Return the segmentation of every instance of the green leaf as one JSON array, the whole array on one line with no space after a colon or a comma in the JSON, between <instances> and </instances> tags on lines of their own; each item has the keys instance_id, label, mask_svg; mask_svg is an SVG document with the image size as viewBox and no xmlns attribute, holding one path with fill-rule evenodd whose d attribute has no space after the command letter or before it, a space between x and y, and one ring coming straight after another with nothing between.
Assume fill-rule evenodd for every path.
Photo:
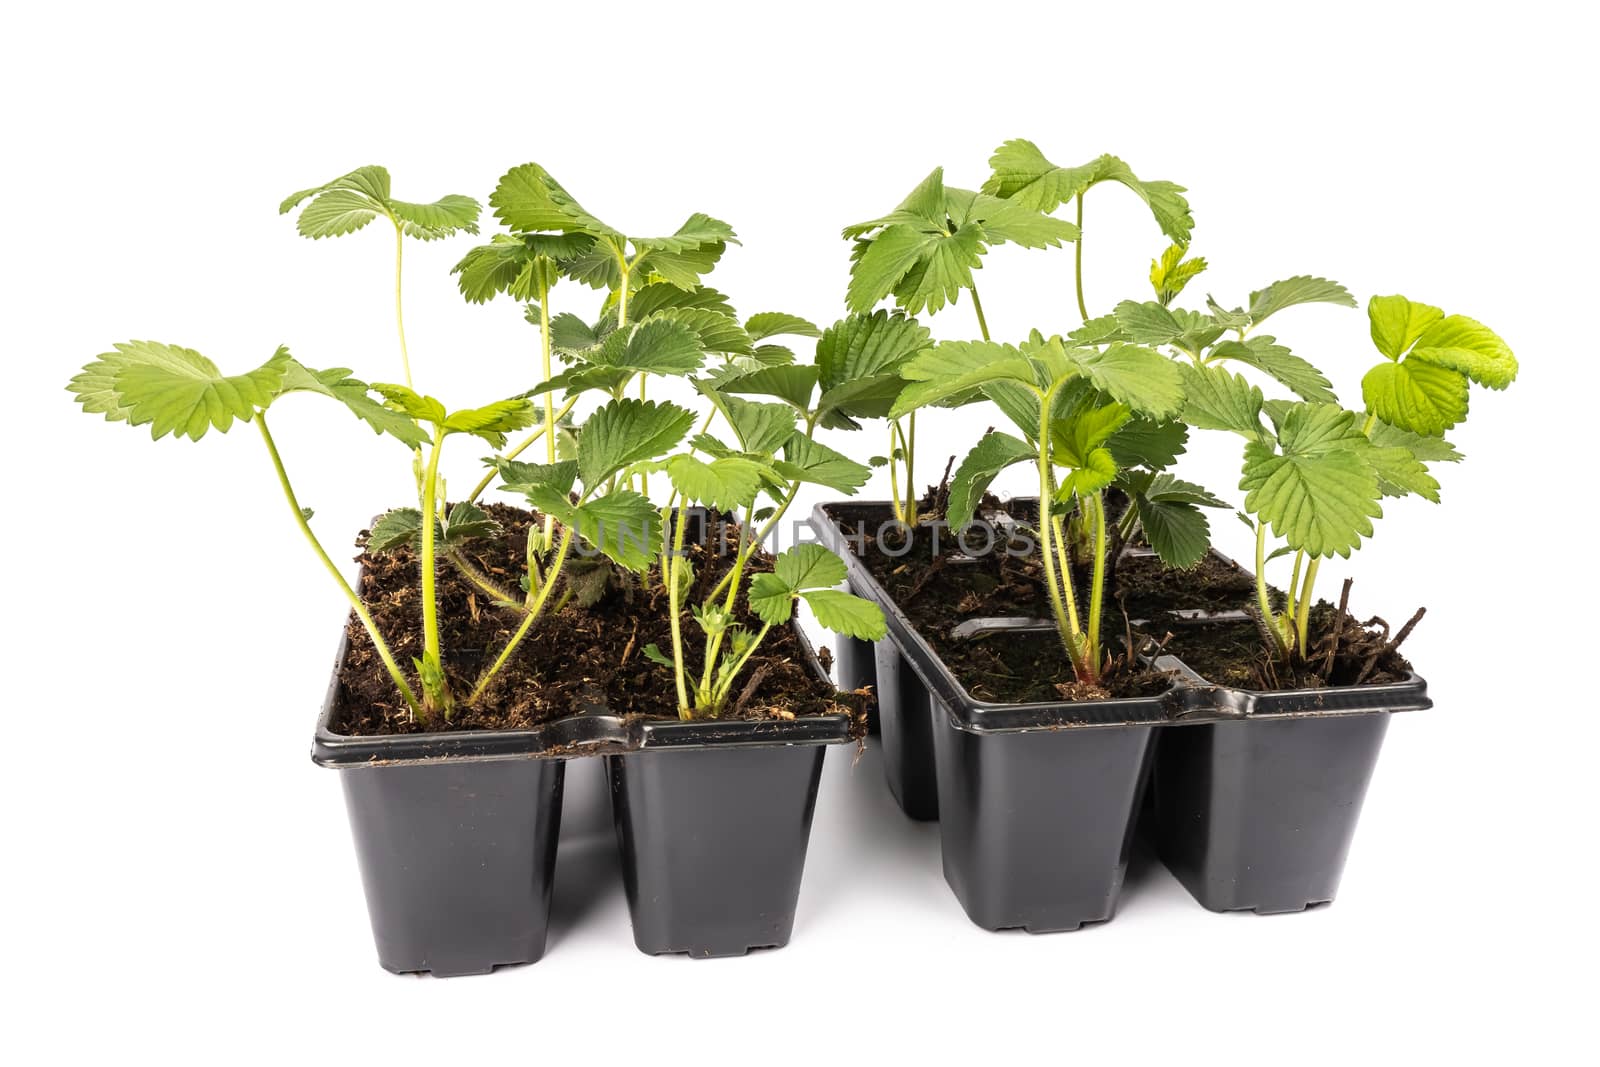
<instances>
[{"instance_id":1,"label":"green leaf","mask_svg":"<svg viewBox=\"0 0 1600 1067\"><path fill-rule=\"evenodd\" d=\"M1001 471L1015 464L1038 459L1034 444L1002 433L988 432L962 461L950 481L946 518L953 529L960 530L970 524L983 495Z\"/></svg>"},{"instance_id":2,"label":"green leaf","mask_svg":"<svg viewBox=\"0 0 1600 1067\"><path fill-rule=\"evenodd\" d=\"M1253 438L1262 432L1260 419L1263 403L1262 391L1242 377L1217 366L1201 367L1186 365L1181 368L1185 397L1184 420L1198 429L1227 430Z\"/></svg>"},{"instance_id":3,"label":"green leaf","mask_svg":"<svg viewBox=\"0 0 1600 1067\"><path fill-rule=\"evenodd\" d=\"M1398 428L1380 419L1374 422L1368 438L1379 448L1398 447L1405 449L1424 462L1459 462L1464 456L1442 437L1426 436Z\"/></svg>"},{"instance_id":4,"label":"green leaf","mask_svg":"<svg viewBox=\"0 0 1600 1067\"><path fill-rule=\"evenodd\" d=\"M822 332L816 325L801 317L779 312L764 312L749 316L744 325L745 331L752 340L759 341L769 337L786 335L817 338L822 336Z\"/></svg>"},{"instance_id":5,"label":"green leaf","mask_svg":"<svg viewBox=\"0 0 1600 1067\"><path fill-rule=\"evenodd\" d=\"M1069 332L1068 338L1079 345L1097 345L1130 340L1122 330L1118 316L1112 313L1087 320L1079 327Z\"/></svg>"},{"instance_id":6,"label":"green leaf","mask_svg":"<svg viewBox=\"0 0 1600 1067\"><path fill-rule=\"evenodd\" d=\"M818 589L801 592L801 596L811 608L819 625L828 630L861 640L876 642L886 635L886 623L882 612L875 604L849 593L832 589Z\"/></svg>"},{"instance_id":7,"label":"green leaf","mask_svg":"<svg viewBox=\"0 0 1600 1067\"><path fill-rule=\"evenodd\" d=\"M790 405L746 401L734 396L721 397L723 409L740 442L742 451L769 455L775 453L786 444L795 432L796 412Z\"/></svg>"},{"instance_id":8,"label":"green leaf","mask_svg":"<svg viewBox=\"0 0 1600 1067\"><path fill-rule=\"evenodd\" d=\"M918 408L971 390L988 382L1010 379L1032 386L1036 381L1033 365L1016 347L996 342L968 342L946 341L924 351L900 365L900 376L912 383L902 390L889 412L889 418L898 418Z\"/></svg>"},{"instance_id":9,"label":"green leaf","mask_svg":"<svg viewBox=\"0 0 1600 1067\"><path fill-rule=\"evenodd\" d=\"M597 328L586 323L579 316L566 311L551 319L551 340L553 349L564 356L573 356L598 347L604 338Z\"/></svg>"},{"instance_id":10,"label":"green leaf","mask_svg":"<svg viewBox=\"0 0 1600 1067\"><path fill-rule=\"evenodd\" d=\"M611 401L593 413L584 424L578 438L577 465L584 485L592 489L626 466L636 462L654 459L675 448L696 420L692 411L671 403L626 398Z\"/></svg>"},{"instance_id":11,"label":"green leaf","mask_svg":"<svg viewBox=\"0 0 1600 1067\"><path fill-rule=\"evenodd\" d=\"M535 485L548 486L563 494L570 493L576 482L579 464L574 460L562 460L550 465L506 459L502 457L490 457L484 461L496 468L502 478L502 490L522 494Z\"/></svg>"},{"instance_id":12,"label":"green leaf","mask_svg":"<svg viewBox=\"0 0 1600 1067\"><path fill-rule=\"evenodd\" d=\"M711 287L702 285L688 291L668 282L655 282L643 286L630 295L628 306L629 320L636 322L668 309L695 309L718 312L731 318L735 315L734 308L726 295ZM611 314L612 322L615 318L613 308Z\"/></svg>"},{"instance_id":13,"label":"green leaf","mask_svg":"<svg viewBox=\"0 0 1600 1067\"><path fill-rule=\"evenodd\" d=\"M285 214L309 198L324 192L337 189L355 192L377 202L387 200L390 194L390 177L386 169L380 166L368 165L357 169L330 182L295 192L280 203L279 214Z\"/></svg>"},{"instance_id":14,"label":"green leaf","mask_svg":"<svg viewBox=\"0 0 1600 1067\"><path fill-rule=\"evenodd\" d=\"M297 230L303 236L313 239L341 236L359 230L372 222L380 214L380 206L361 194L344 190L333 190L316 197L302 211L297 221Z\"/></svg>"},{"instance_id":15,"label":"green leaf","mask_svg":"<svg viewBox=\"0 0 1600 1067\"><path fill-rule=\"evenodd\" d=\"M684 324L657 316L627 328L617 330L605 338L594 357L594 362L605 366L666 375L687 374L699 368L704 360L696 332Z\"/></svg>"},{"instance_id":16,"label":"green leaf","mask_svg":"<svg viewBox=\"0 0 1600 1067\"><path fill-rule=\"evenodd\" d=\"M452 193L432 203L423 204L394 200L387 201L390 212L402 222L404 235L423 240L435 240L460 232L478 234L477 220L481 209L476 199Z\"/></svg>"},{"instance_id":17,"label":"green leaf","mask_svg":"<svg viewBox=\"0 0 1600 1067\"><path fill-rule=\"evenodd\" d=\"M651 315L651 321L665 320L682 324L697 336L700 349L707 352L735 355L751 355L753 351L752 339L732 316L707 308L667 308Z\"/></svg>"},{"instance_id":18,"label":"green leaf","mask_svg":"<svg viewBox=\"0 0 1600 1067\"><path fill-rule=\"evenodd\" d=\"M1185 452L1188 438L1188 428L1180 421L1170 420L1166 421L1149 419L1143 416L1134 416L1121 426L1106 444L1120 468L1143 467L1157 471L1170 466Z\"/></svg>"},{"instance_id":19,"label":"green leaf","mask_svg":"<svg viewBox=\"0 0 1600 1067\"><path fill-rule=\"evenodd\" d=\"M1187 246L1194 225L1187 201L1182 195L1184 187L1165 181L1140 181L1122 160L1110 155L1103 155L1081 167L1062 167L1050 162L1032 141L1014 138L997 148L989 162L993 173L983 187L985 193L1009 199L1036 211L1050 212L1102 181L1116 181L1126 186L1146 202L1162 231L1174 242Z\"/></svg>"},{"instance_id":20,"label":"green leaf","mask_svg":"<svg viewBox=\"0 0 1600 1067\"><path fill-rule=\"evenodd\" d=\"M1146 541L1168 567L1187 569L1197 564L1206 554L1210 544L1210 528L1206 517L1193 503L1139 497L1135 504Z\"/></svg>"},{"instance_id":21,"label":"green leaf","mask_svg":"<svg viewBox=\"0 0 1600 1067\"><path fill-rule=\"evenodd\" d=\"M1380 516L1378 477L1362 452L1370 450L1370 443L1361 432L1355 414L1333 405L1297 404L1284 414L1278 440L1281 455L1265 442L1253 441L1246 444L1244 473L1239 487L1247 492L1245 508L1271 525L1273 533L1293 547L1315 556L1348 555L1372 529L1371 519Z\"/></svg>"},{"instance_id":22,"label":"green leaf","mask_svg":"<svg viewBox=\"0 0 1600 1067\"><path fill-rule=\"evenodd\" d=\"M382 395L390 408L403 413L413 419L437 425L442 424L448 416L444 404L435 398L421 394L409 387L393 383L373 383L370 388Z\"/></svg>"},{"instance_id":23,"label":"green leaf","mask_svg":"<svg viewBox=\"0 0 1600 1067\"><path fill-rule=\"evenodd\" d=\"M870 477L870 468L800 433L794 432L785 447L783 459L774 464L778 473L788 480L821 485L849 494L854 494Z\"/></svg>"},{"instance_id":24,"label":"green leaf","mask_svg":"<svg viewBox=\"0 0 1600 1067\"><path fill-rule=\"evenodd\" d=\"M1202 507L1225 508L1228 504L1196 483L1189 482L1166 473L1157 473L1149 478L1140 491L1142 495L1153 501L1168 503L1186 503Z\"/></svg>"},{"instance_id":25,"label":"green leaf","mask_svg":"<svg viewBox=\"0 0 1600 1067\"><path fill-rule=\"evenodd\" d=\"M421 448L431 442L430 436L411 418L395 411L372 399L367 384L349 376L349 370L342 368L314 371L292 360L288 362L278 395L299 391L313 392L336 400L364 421L378 434L389 434L411 449Z\"/></svg>"},{"instance_id":26,"label":"green leaf","mask_svg":"<svg viewBox=\"0 0 1600 1067\"><path fill-rule=\"evenodd\" d=\"M1116 306L1114 314L1122 334L1127 340L1140 344L1157 345L1170 343L1183 333L1183 326L1164 305L1154 302L1123 301Z\"/></svg>"},{"instance_id":27,"label":"green leaf","mask_svg":"<svg viewBox=\"0 0 1600 1067\"><path fill-rule=\"evenodd\" d=\"M497 448L504 447L507 434L533 425L538 417L537 407L525 398L517 397L499 401L481 407L451 412L443 422L441 428L444 434L464 433L479 437Z\"/></svg>"},{"instance_id":28,"label":"green leaf","mask_svg":"<svg viewBox=\"0 0 1600 1067\"><path fill-rule=\"evenodd\" d=\"M1385 362L1374 366L1362 379L1362 392L1366 408L1384 421L1402 429L1426 436L1439 436L1467 416L1469 383L1466 376L1452 369L1425 361L1408 359L1399 363Z\"/></svg>"},{"instance_id":29,"label":"green leaf","mask_svg":"<svg viewBox=\"0 0 1600 1067\"><path fill-rule=\"evenodd\" d=\"M822 335L816 347L816 362L822 394L817 406L820 412L837 411L848 417L883 418L904 385L897 370L904 362L931 346L928 329L902 313L879 310L868 315L853 314L834 323Z\"/></svg>"},{"instance_id":30,"label":"green leaf","mask_svg":"<svg viewBox=\"0 0 1600 1067\"><path fill-rule=\"evenodd\" d=\"M1152 262L1149 278L1161 305L1166 306L1181 293L1189 281L1207 268L1207 262L1202 256L1185 261L1186 245L1173 244Z\"/></svg>"},{"instance_id":31,"label":"green leaf","mask_svg":"<svg viewBox=\"0 0 1600 1067\"><path fill-rule=\"evenodd\" d=\"M488 199L497 219L514 231L532 233L545 231L568 232L578 231L619 239L622 235L585 211L545 169L536 163L527 163L509 170L499 181Z\"/></svg>"},{"instance_id":32,"label":"green leaf","mask_svg":"<svg viewBox=\"0 0 1600 1067\"><path fill-rule=\"evenodd\" d=\"M1269 335L1257 335L1243 341L1225 341L1211 348L1210 357L1234 360L1260 370L1287 387L1303 400L1319 403L1338 403L1328 379L1311 363L1295 355L1286 347L1275 343L1275 338Z\"/></svg>"},{"instance_id":33,"label":"green leaf","mask_svg":"<svg viewBox=\"0 0 1600 1067\"><path fill-rule=\"evenodd\" d=\"M463 501L452 505L444 525L444 540L447 544L458 545L476 539L498 536L503 532L503 527L475 504Z\"/></svg>"},{"instance_id":34,"label":"green leaf","mask_svg":"<svg viewBox=\"0 0 1600 1067\"><path fill-rule=\"evenodd\" d=\"M1474 382L1492 389L1503 390L1514 380L1518 372L1518 363L1510 348L1499 336L1477 321L1462 315L1451 315L1429 325L1417 339L1406 362L1411 363L1418 360L1455 370Z\"/></svg>"},{"instance_id":35,"label":"green leaf","mask_svg":"<svg viewBox=\"0 0 1600 1067\"><path fill-rule=\"evenodd\" d=\"M1175 415L1183 408L1185 380L1175 362L1150 349L1118 342L1101 351L1086 349L1070 349L1069 356L1083 371L1096 388L1141 414L1158 418Z\"/></svg>"},{"instance_id":36,"label":"green leaf","mask_svg":"<svg viewBox=\"0 0 1600 1067\"><path fill-rule=\"evenodd\" d=\"M103 413L110 421L126 421L135 426L150 425L153 440L170 435L200 440L210 428L226 433L236 419L247 422L276 398L292 360L286 348L280 347L264 365L240 375L224 376L210 360L191 349L154 342L132 341L116 345L115 351L101 354L74 377L68 387L88 413Z\"/></svg>"},{"instance_id":37,"label":"green leaf","mask_svg":"<svg viewBox=\"0 0 1600 1067\"><path fill-rule=\"evenodd\" d=\"M570 527L591 547L632 572L643 571L655 558L661 545L661 517L659 509L645 497L630 490L615 490L579 505L573 504L567 495L548 485L532 486L526 493L526 498L538 512L552 516L564 525Z\"/></svg>"},{"instance_id":38,"label":"green leaf","mask_svg":"<svg viewBox=\"0 0 1600 1067\"><path fill-rule=\"evenodd\" d=\"M1412 346L1426 329L1444 317L1442 309L1430 305L1412 302L1402 295L1373 296L1369 301L1368 310L1371 337L1379 351L1392 360L1399 360Z\"/></svg>"},{"instance_id":39,"label":"green leaf","mask_svg":"<svg viewBox=\"0 0 1600 1067\"><path fill-rule=\"evenodd\" d=\"M1403 447L1374 447L1363 454L1377 474L1381 495L1388 497L1402 497L1412 494L1419 495L1435 503L1439 502L1439 483L1429 474L1426 466L1415 454Z\"/></svg>"},{"instance_id":40,"label":"green leaf","mask_svg":"<svg viewBox=\"0 0 1600 1067\"><path fill-rule=\"evenodd\" d=\"M845 564L833 553L820 544L802 543L794 546L778 555L774 561L774 573L793 591L833 588L844 582L847 575Z\"/></svg>"},{"instance_id":41,"label":"green leaf","mask_svg":"<svg viewBox=\"0 0 1600 1067\"><path fill-rule=\"evenodd\" d=\"M1295 276L1274 283L1261 290L1251 292L1249 300L1249 313L1253 322L1257 325L1272 314L1294 305L1312 302L1325 302L1351 307L1357 307L1356 299L1341 284L1324 278L1309 276Z\"/></svg>"},{"instance_id":42,"label":"green leaf","mask_svg":"<svg viewBox=\"0 0 1600 1067\"><path fill-rule=\"evenodd\" d=\"M771 625L782 625L792 619L795 591L775 573L763 572L752 577L747 596L750 609L765 623Z\"/></svg>"},{"instance_id":43,"label":"green leaf","mask_svg":"<svg viewBox=\"0 0 1600 1067\"><path fill-rule=\"evenodd\" d=\"M411 545L418 541L421 532L422 512L416 507L404 507L390 510L378 518L371 527L366 546L368 552L374 554L384 554L402 546Z\"/></svg>"},{"instance_id":44,"label":"green leaf","mask_svg":"<svg viewBox=\"0 0 1600 1067\"><path fill-rule=\"evenodd\" d=\"M803 412L808 412L817 379L817 367L802 365L787 365L766 368L719 383L719 390L726 393L752 394L776 396Z\"/></svg>"},{"instance_id":45,"label":"green leaf","mask_svg":"<svg viewBox=\"0 0 1600 1067\"><path fill-rule=\"evenodd\" d=\"M1069 473L1059 481L1058 499L1068 499L1073 495L1085 496L1110 485L1117 475L1118 469L1114 455L1103 445L1130 416L1129 409L1123 404L1116 403L1084 410L1070 418L1053 422L1051 430L1051 459L1055 465L1067 468Z\"/></svg>"},{"instance_id":46,"label":"green leaf","mask_svg":"<svg viewBox=\"0 0 1600 1067\"><path fill-rule=\"evenodd\" d=\"M674 488L689 502L703 504L716 510L725 512L749 505L760 491L764 476L771 472L763 465L741 457L718 458L707 462L691 455L679 454L667 460L665 470Z\"/></svg>"}]
</instances>

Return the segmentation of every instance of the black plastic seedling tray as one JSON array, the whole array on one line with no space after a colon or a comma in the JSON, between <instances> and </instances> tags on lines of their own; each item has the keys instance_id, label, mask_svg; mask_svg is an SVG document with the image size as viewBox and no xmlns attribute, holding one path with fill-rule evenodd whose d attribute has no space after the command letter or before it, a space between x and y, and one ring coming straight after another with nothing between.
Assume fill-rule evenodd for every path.
<instances>
[{"instance_id":1,"label":"black plastic seedling tray","mask_svg":"<svg viewBox=\"0 0 1600 1067\"><path fill-rule=\"evenodd\" d=\"M1212 685L1174 656L1158 656L1151 665L1174 676L1171 688L1153 698L1002 705L976 700L964 689L852 550L831 509L888 514L888 503L819 504L809 520L819 539L846 561L850 587L883 608L889 632L876 649L878 700L887 783L910 817L940 820L945 877L973 921L989 929L1065 930L1112 918L1146 784L1153 779L1159 849L1164 861L1202 904L1215 910L1287 911L1332 900L1389 714L1430 707L1424 681L1415 675L1396 685L1259 693Z\"/></svg>"},{"instance_id":2,"label":"black plastic seedling tray","mask_svg":"<svg viewBox=\"0 0 1600 1067\"><path fill-rule=\"evenodd\" d=\"M500 965L535 962L544 952L559 832L564 760L603 755L610 775L614 818L637 944L643 951L725 955L786 943L792 926L825 745L849 741L856 730L846 713L781 720L675 721L609 714L600 704L528 730L435 732L386 736L352 736L337 732L340 665L347 652L347 639L341 639L335 671L315 729L313 761L340 771L379 961L389 971L443 976L485 973ZM827 678L799 624L794 625L813 672Z\"/></svg>"}]
</instances>

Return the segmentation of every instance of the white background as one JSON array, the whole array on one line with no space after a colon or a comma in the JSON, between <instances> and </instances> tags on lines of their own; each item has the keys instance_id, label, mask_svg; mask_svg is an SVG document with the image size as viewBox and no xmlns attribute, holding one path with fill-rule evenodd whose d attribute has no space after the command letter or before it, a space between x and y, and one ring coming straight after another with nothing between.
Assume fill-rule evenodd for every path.
<instances>
[{"instance_id":1,"label":"white background","mask_svg":"<svg viewBox=\"0 0 1600 1067\"><path fill-rule=\"evenodd\" d=\"M4 1041L14 1063L148 1053L170 1061L469 1061L492 1050L535 1061L637 1057L702 1062L893 1057L930 1049L938 1062L1106 1061L1332 1062L1473 1056L1571 1062L1592 996L1594 781L1592 574L1582 556L1540 554L1587 541L1595 405L1592 15L1579 5L1075 5L1063 16L1007 5L511 5L457 3L424 6L31 4L6 15L3 89L8 497L4 929ZM197 347L231 371L257 365L282 341L307 363L394 379L390 243L380 228L313 245L275 212L282 195L372 161L390 167L399 198L486 194L510 165L539 160L599 215L632 232L668 231L696 209L730 220L742 238L713 279L746 313L782 308L826 323L841 314L848 255L838 227L888 210L937 163L957 186L982 182L993 147L1022 135L1065 164L1115 151L1141 174L1186 184L1197 222L1193 248L1213 265L1192 288L1231 304L1273 279L1309 271L1342 280L1361 298L1395 291L1479 318L1512 342L1524 373L1504 395L1474 390L1471 420L1453 436L1469 460L1443 472L1445 504L1390 503L1375 540L1357 556L1355 609L1396 619L1430 608L1406 650L1429 680L1438 707L1394 722L1337 904L1295 917L1218 916L1201 910L1149 857L1139 857L1116 922L1073 935L987 934L970 925L940 878L936 829L903 821L882 785L879 754L830 753L793 943L784 950L714 963L644 957L634 949L592 768L575 768L549 955L540 964L467 980L395 978L376 967L336 779L306 758L344 604L297 536L254 433L161 443L78 414L62 387L77 367L118 340L152 338ZM528 387L536 336L509 303L466 306L446 272L473 239L408 245L409 335L418 384L461 407ZM408 456L320 402L300 400L273 412L287 462L330 545L406 495ZM978 277L996 336L1072 328L1070 253L1000 248ZM1146 293L1145 270L1163 239L1133 196L1109 185L1088 196L1085 255L1092 312ZM1362 312L1314 305L1280 314L1273 332L1328 371L1349 403L1374 354ZM924 481L995 418L976 408L923 421ZM1189 475L1236 499L1236 444L1219 438L1191 450ZM933 320L939 337L974 334L965 302ZM877 429L829 440L861 457L884 450ZM568 286L556 306L590 314L595 296ZM1240 554L1242 526L1218 520L1220 547ZM470 445L453 454L456 483L477 473Z\"/></svg>"}]
</instances>

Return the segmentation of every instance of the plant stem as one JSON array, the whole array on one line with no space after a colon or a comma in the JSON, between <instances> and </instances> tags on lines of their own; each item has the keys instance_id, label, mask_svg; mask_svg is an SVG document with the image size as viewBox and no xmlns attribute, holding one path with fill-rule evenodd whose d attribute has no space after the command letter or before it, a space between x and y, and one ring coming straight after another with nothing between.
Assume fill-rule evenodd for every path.
<instances>
[{"instance_id":1,"label":"plant stem","mask_svg":"<svg viewBox=\"0 0 1600 1067\"><path fill-rule=\"evenodd\" d=\"M1266 554L1265 550L1267 526L1265 522L1256 522L1255 577L1257 597L1257 605L1264 625L1271 634L1276 650L1280 658L1286 658L1289 650L1285 647L1280 629L1275 621L1271 606L1265 574Z\"/></svg>"},{"instance_id":2,"label":"plant stem","mask_svg":"<svg viewBox=\"0 0 1600 1067\"><path fill-rule=\"evenodd\" d=\"M1062 584L1064 599L1071 630L1075 634L1081 631L1081 625L1076 603L1076 596L1072 579L1071 562L1068 554L1065 527L1060 516L1052 515L1051 522L1056 541L1055 549L1059 571L1064 577Z\"/></svg>"},{"instance_id":3,"label":"plant stem","mask_svg":"<svg viewBox=\"0 0 1600 1067\"><path fill-rule=\"evenodd\" d=\"M535 601L529 608L521 624L490 668L481 675L468 700L469 704L476 702L492 679L510 658L542 613L543 608L556 584L554 578L565 559L573 539L573 527L567 526L564 530L549 576Z\"/></svg>"},{"instance_id":4,"label":"plant stem","mask_svg":"<svg viewBox=\"0 0 1600 1067\"><path fill-rule=\"evenodd\" d=\"M425 659L437 663L441 655L436 594L435 551L436 530L433 518L437 510L436 495L439 463L445 434L442 428L435 425L432 444L423 484L420 565ZM425 701L432 698L425 693Z\"/></svg>"},{"instance_id":5,"label":"plant stem","mask_svg":"<svg viewBox=\"0 0 1600 1067\"><path fill-rule=\"evenodd\" d=\"M1082 255L1083 239L1082 227L1083 223L1083 194L1079 193L1076 197L1076 221L1079 231L1078 237L1075 243L1075 283L1077 303L1083 321L1087 322L1089 318L1084 297L1083 284L1083 259Z\"/></svg>"},{"instance_id":6,"label":"plant stem","mask_svg":"<svg viewBox=\"0 0 1600 1067\"><path fill-rule=\"evenodd\" d=\"M898 484L898 462L895 454L899 449L897 438L898 434L898 420L889 420L890 443L889 448L889 473L891 485L892 510L897 521L904 522L905 516L901 501Z\"/></svg>"},{"instance_id":7,"label":"plant stem","mask_svg":"<svg viewBox=\"0 0 1600 1067\"><path fill-rule=\"evenodd\" d=\"M1094 557L1087 632L1087 641L1090 681L1098 682L1101 672L1100 649L1100 632L1106 568L1107 527L1104 504L1101 494L1097 489L1086 502L1093 509L1095 526L1093 545Z\"/></svg>"},{"instance_id":8,"label":"plant stem","mask_svg":"<svg viewBox=\"0 0 1600 1067\"><path fill-rule=\"evenodd\" d=\"M722 685L717 692L713 694L713 705L719 712L739 673L760 645L772 627L772 623L764 623L755 639L740 658L732 664Z\"/></svg>"},{"instance_id":9,"label":"plant stem","mask_svg":"<svg viewBox=\"0 0 1600 1067\"><path fill-rule=\"evenodd\" d=\"M567 415L577 403L578 397L574 396L568 399L561 409L555 413L552 419L537 429L526 439L500 458L507 459L514 459L546 434L548 429L553 442L556 435L553 430L554 424ZM487 488L498 472L492 467L475 487L468 498L468 502L475 502Z\"/></svg>"},{"instance_id":10,"label":"plant stem","mask_svg":"<svg viewBox=\"0 0 1600 1067\"><path fill-rule=\"evenodd\" d=\"M402 272L404 232L400 220L393 220L396 234L395 279L395 313L405 382L408 388L414 388L408 353L402 309Z\"/></svg>"},{"instance_id":11,"label":"plant stem","mask_svg":"<svg viewBox=\"0 0 1600 1067\"><path fill-rule=\"evenodd\" d=\"M1297 551L1286 596L1285 615L1290 618L1294 617L1300 577L1304 561L1304 550Z\"/></svg>"},{"instance_id":12,"label":"plant stem","mask_svg":"<svg viewBox=\"0 0 1600 1067\"><path fill-rule=\"evenodd\" d=\"M972 299L982 338L986 342L991 340L982 305L975 284L968 287Z\"/></svg>"},{"instance_id":13,"label":"plant stem","mask_svg":"<svg viewBox=\"0 0 1600 1067\"><path fill-rule=\"evenodd\" d=\"M518 598L496 583L456 549L447 547L444 553L446 559L470 582L482 591L495 598L497 602L516 605Z\"/></svg>"},{"instance_id":14,"label":"plant stem","mask_svg":"<svg viewBox=\"0 0 1600 1067\"><path fill-rule=\"evenodd\" d=\"M1050 512L1053 493L1050 434L1050 414L1056 389L1053 385L1050 390L1044 392L1041 401L1041 422L1038 441L1038 466L1040 519L1038 526L1047 588L1057 626L1076 673L1080 673L1080 662L1076 643L1078 631L1075 620L1069 620L1063 600L1060 584L1063 579L1070 584L1071 578L1070 570L1063 576L1058 575L1056 554L1051 545L1051 533L1056 524Z\"/></svg>"},{"instance_id":15,"label":"plant stem","mask_svg":"<svg viewBox=\"0 0 1600 1067\"><path fill-rule=\"evenodd\" d=\"M914 484L914 466L917 412L913 409L908 418L908 435L906 439L906 463L907 525L914 527L918 519L917 506L918 499Z\"/></svg>"},{"instance_id":16,"label":"plant stem","mask_svg":"<svg viewBox=\"0 0 1600 1067\"><path fill-rule=\"evenodd\" d=\"M667 562L671 569L671 576L668 589L671 633L672 637L675 680L680 708L680 719L687 721L693 717L685 679L682 639L681 635L679 578L687 518L688 503L686 498L679 504L673 538L673 550Z\"/></svg>"},{"instance_id":17,"label":"plant stem","mask_svg":"<svg viewBox=\"0 0 1600 1067\"><path fill-rule=\"evenodd\" d=\"M1364 423L1362 431L1364 436L1370 436L1375 426L1378 416L1374 413L1369 413Z\"/></svg>"},{"instance_id":18,"label":"plant stem","mask_svg":"<svg viewBox=\"0 0 1600 1067\"><path fill-rule=\"evenodd\" d=\"M358 595L331 559L310 527L304 511L298 501L263 413L256 412L256 422L275 469L280 485L300 529L325 567L336 581L366 630L390 676L413 713L425 721L426 716L372 616Z\"/></svg>"},{"instance_id":19,"label":"plant stem","mask_svg":"<svg viewBox=\"0 0 1600 1067\"><path fill-rule=\"evenodd\" d=\"M1308 630L1309 614L1312 602L1312 591L1320 564L1320 557L1312 557L1306 569L1305 577L1300 596L1298 615L1296 621L1297 649L1300 657L1305 660L1308 650Z\"/></svg>"}]
</instances>

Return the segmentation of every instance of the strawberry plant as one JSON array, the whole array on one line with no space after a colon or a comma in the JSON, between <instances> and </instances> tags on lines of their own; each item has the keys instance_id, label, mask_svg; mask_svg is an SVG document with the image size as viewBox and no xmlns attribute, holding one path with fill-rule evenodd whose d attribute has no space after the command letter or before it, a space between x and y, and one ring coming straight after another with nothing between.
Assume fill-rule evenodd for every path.
<instances>
[{"instance_id":1,"label":"strawberry plant","mask_svg":"<svg viewBox=\"0 0 1600 1067\"><path fill-rule=\"evenodd\" d=\"M854 242L846 304L852 312L864 315L888 297L906 314L934 313L958 301L963 290L970 296L981 337L991 339L973 274L990 248L1008 242L1032 249L1055 247L1078 238L1078 226L1045 216L1018 201L944 185L943 168L936 168L890 214L843 228L843 237ZM895 518L911 526L917 524L917 493L915 486L916 408L908 409L903 418L889 417L890 441L884 461L889 467ZM900 470L904 470L904 496L900 491Z\"/></svg>"}]
</instances>

